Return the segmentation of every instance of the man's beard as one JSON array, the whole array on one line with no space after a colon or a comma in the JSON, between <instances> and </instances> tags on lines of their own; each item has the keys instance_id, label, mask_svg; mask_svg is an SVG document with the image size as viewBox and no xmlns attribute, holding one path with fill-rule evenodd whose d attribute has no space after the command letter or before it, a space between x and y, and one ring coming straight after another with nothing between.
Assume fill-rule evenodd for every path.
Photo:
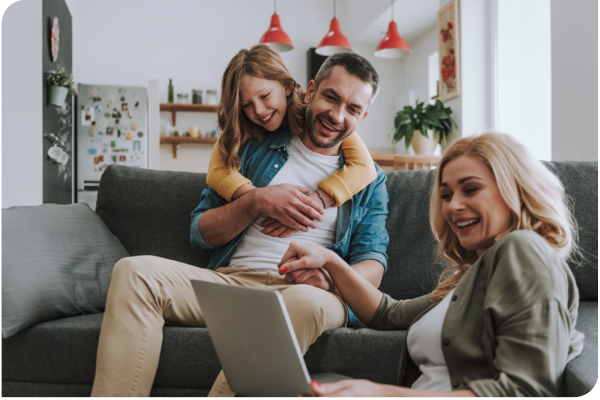
<instances>
[{"instance_id":1,"label":"man's beard","mask_svg":"<svg viewBox=\"0 0 600 400\"><path fill-rule=\"evenodd\" d=\"M329 117L328 112L323 112L318 115L313 120L312 99L308 104L305 114L305 119L306 129L309 137L312 143L316 146L320 148L327 149L332 148L336 146L342 141L351 135L354 131L347 132L346 130L339 132L338 136L334 138L331 142L327 143L323 143L319 141L315 132L314 126L319 119L323 119L333 126L337 126Z\"/></svg>"}]
</instances>

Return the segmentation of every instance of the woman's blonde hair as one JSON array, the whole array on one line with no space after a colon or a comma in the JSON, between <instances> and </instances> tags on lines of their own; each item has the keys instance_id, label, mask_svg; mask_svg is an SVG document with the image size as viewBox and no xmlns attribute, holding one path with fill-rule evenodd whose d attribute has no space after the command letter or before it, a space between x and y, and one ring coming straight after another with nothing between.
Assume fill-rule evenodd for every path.
<instances>
[{"instance_id":1,"label":"woman's blonde hair","mask_svg":"<svg viewBox=\"0 0 600 400\"><path fill-rule=\"evenodd\" d=\"M438 247L438 255L451 265L441 273L438 285L431 297L432 302L438 302L457 285L464 273L478 258L476 251L463 248L442 213L442 202L440 191L444 168L451 161L463 155L477 157L485 163L494 175L502 197L511 211L511 222L507 230L496 236L496 241L512 231L525 229L534 231L547 241L562 258L567 259L577 250L577 240L576 223L569 208L563 185L558 178L539 161L533 158L524 146L507 134L497 133L488 133L479 136L464 138L453 144L441 158L438 169L430 203L430 222L434 235L439 242Z\"/></svg>"},{"instance_id":2,"label":"woman's blonde hair","mask_svg":"<svg viewBox=\"0 0 600 400\"><path fill-rule=\"evenodd\" d=\"M250 50L241 50L230 61L223 75L221 90L221 100L218 107L218 126L221 131L221 136L219 140L219 151L228 169L232 173L240 168L240 161L239 152L243 144L250 140L258 140L265 130L250 121L242 110L239 91L242 78L247 74L258 78L278 81L286 87L292 86L291 94L287 98L287 111L281 126L286 127L294 134L300 134L304 128L305 106L303 102L304 92L300 85L296 83L280 55L266 44L254 45Z\"/></svg>"}]
</instances>

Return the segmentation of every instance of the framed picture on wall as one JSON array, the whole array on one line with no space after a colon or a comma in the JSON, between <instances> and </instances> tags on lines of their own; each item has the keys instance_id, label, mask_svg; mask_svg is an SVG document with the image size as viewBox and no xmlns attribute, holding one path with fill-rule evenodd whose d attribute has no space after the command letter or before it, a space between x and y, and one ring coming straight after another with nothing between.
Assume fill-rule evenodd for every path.
<instances>
[{"instance_id":1,"label":"framed picture on wall","mask_svg":"<svg viewBox=\"0 0 600 400\"><path fill-rule=\"evenodd\" d=\"M439 99L444 102L460 95L460 88L461 84L460 75L460 52L458 8L457 0L452 0L448 4L438 11L438 17L437 21L438 27L438 41L440 70L439 93Z\"/></svg>"}]
</instances>

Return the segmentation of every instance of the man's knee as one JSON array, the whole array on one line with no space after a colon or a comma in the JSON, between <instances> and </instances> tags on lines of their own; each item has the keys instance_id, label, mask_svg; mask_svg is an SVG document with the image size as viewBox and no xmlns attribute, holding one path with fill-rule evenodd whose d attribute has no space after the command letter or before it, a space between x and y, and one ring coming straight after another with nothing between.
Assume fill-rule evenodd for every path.
<instances>
[{"instance_id":1,"label":"man's knee","mask_svg":"<svg viewBox=\"0 0 600 400\"><path fill-rule=\"evenodd\" d=\"M116 284L125 284L123 283L133 284L140 281L145 281L152 278L153 273L156 268L155 266L157 257L151 256L134 256L132 257L127 257L123 258L116 263L113 269L111 277L111 285Z\"/></svg>"},{"instance_id":2,"label":"man's knee","mask_svg":"<svg viewBox=\"0 0 600 400\"><path fill-rule=\"evenodd\" d=\"M331 293L309 285L294 285L282 292L282 296L291 319L294 320L300 320L306 323L314 322L318 325L327 327L332 324L341 326L345 317L345 308L342 302L338 297Z\"/></svg>"}]
</instances>

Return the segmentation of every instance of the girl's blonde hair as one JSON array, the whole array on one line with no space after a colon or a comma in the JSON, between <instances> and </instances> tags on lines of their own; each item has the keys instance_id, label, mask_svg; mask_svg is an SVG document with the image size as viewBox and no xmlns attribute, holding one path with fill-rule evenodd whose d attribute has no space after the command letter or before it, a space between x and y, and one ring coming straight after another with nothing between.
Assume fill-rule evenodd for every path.
<instances>
[{"instance_id":1,"label":"girl's blonde hair","mask_svg":"<svg viewBox=\"0 0 600 400\"><path fill-rule=\"evenodd\" d=\"M286 127L294 134L298 135L304 130L305 104L303 103L304 93L300 85L296 83L280 55L266 44L254 45L250 50L241 50L230 61L223 75L221 90L221 100L218 107L218 126L221 131L221 136L219 140L219 151L228 169L232 173L240 168L240 161L239 152L243 144L250 140L258 140L265 130L250 121L242 110L239 91L242 78L247 74L258 78L278 81L286 87L292 86L291 94L287 98L287 111L281 126Z\"/></svg>"},{"instance_id":2,"label":"girl's blonde hair","mask_svg":"<svg viewBox=\"0 0 600 400\"><path fill-rule=\"evenodd\" d=\"M439 241L438 248L439 257L452 264L442 272L438 285L431 295L431 302L438 302L457 285L464 273L478 258L475 250L468 250L463 247L442 214L442 202L440 191L444 168L451 161L463 155L477 157L485 163L494 175L503 199L511 211L511 222L507 230L496 236L496 241L512 231L525 229L534 231L547 241L562 258L567 259L577 250L577 238L576 223L568 206L564 188L560 180L539 161L533 158L526 148L509 135L500 133L489 133L478 136L465 138L454 143L441 158L438 169L430 203L430 224L435 237Z\"/></svg>"}]
</instances>

